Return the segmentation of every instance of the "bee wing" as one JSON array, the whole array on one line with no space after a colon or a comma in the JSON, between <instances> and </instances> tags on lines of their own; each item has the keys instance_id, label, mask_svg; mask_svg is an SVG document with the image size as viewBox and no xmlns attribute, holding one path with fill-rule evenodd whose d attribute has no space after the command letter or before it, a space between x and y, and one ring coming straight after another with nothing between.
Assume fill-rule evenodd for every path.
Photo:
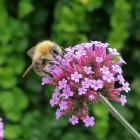
<instances>
[{"instance_id":1,"label":"bee wing","mask_svg":"<svg viewBox=\"0 0 140 140\"><path fill-rule=\"evenodd\" d=\"M27 51L27 54L32 58L35 52L36 46L31 48Z\"/></svg>"}]
</instances>

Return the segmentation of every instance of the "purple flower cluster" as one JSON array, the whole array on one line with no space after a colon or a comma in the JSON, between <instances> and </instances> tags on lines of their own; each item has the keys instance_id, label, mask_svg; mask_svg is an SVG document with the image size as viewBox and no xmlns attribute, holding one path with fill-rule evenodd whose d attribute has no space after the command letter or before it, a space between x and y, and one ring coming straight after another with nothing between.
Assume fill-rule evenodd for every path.
<instances>
[{"instance_id":1,"label":"purple flower cluster","mask_svg":"<svg viewBox=\"0 0 140 140\"><path fill-rule=\"evenodd\" d=\"M55 85L56 89L52 95L52 99L50 101L51 106L58 106L56 113L56 119L59 119L62 115L71 114L69 120L73 126L81 120L83 121L86 127L94 125L94 117L90 117L87 104L90 103L96 103L99 99L99 93L100 93L107 98L121 103L123 107L127 101L125 95L120 95L120 92L123 91L127 92L130 91L129 84L124 79L122 75L122 70L120 64L125 62L118 53L116 49L110 48L108 43L102 43L98 41L91 41L93 42L79 44L73 47L66 48L66 53L63 57L57 56L56 60L54 61L54 65L50 66L47 71L51 74L51 76L47 76L42 79L42 85L46 84Z\"/></svg>"},{"instance_id":2,"label":"purple flower cluster","mask_svg":"<svg viewBox=\"0 0 140 140\"><path fill-rule=\"evenodd\" d=\"M0 140L4 139L3 138L4 132L3 133L3 128L4 126L3 125L2 118L0 118Z\"/></svg>"}]
</instances>

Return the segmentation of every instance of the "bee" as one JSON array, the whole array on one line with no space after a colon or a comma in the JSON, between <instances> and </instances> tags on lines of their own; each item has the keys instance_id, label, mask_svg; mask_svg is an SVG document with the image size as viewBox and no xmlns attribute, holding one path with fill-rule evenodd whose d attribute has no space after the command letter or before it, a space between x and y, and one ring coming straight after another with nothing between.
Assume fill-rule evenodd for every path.
<instances>
[{"instance_id":1,"label":"bee","mask_svg":"<svg viewBox=\"0 0 140 140\"><path fill-rule=\"evenodd\" d=\"M51 61L56 59L55 57L58 55L62 56L62 50L60 46L59 46L55 43L49 40L45 40L45 41L40 42L36 45L27 51L27 54L32 58L32 62L31 64L26 70L23 75L24 78L28 72L33 68L33 69L38 75L43 77L44 76L47 74L44 70L44 67L46 70L46 66L47 67L53 63Z\"/></svg>"}]
</instances>

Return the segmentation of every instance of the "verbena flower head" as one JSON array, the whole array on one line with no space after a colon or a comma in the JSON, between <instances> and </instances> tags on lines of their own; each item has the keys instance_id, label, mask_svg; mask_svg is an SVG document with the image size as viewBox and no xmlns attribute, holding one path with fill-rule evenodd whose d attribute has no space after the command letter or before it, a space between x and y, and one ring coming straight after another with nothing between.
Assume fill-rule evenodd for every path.
<instances>
[{"instance_id":1,"label":"verbena flower head","mask_svg":"<svg viewBox=\"0 0 140 140\"><path fill-rule=\"evenodd\" d=\"M0 118L0 140L2 140L4 135L4 131L3 130L4 126L2 120L2 118Z\"/></svg>"},{"instance_id":2,"label":"verbena flower head","mask_svg":"<svg viewBox=\"0 0 140 140\"><path fill-rule=\"evenodd\" d=\"M42 85L46 84L55 85L56 89L52 95L52 99L50 101L51 106L57 106L58 108L56 112L56 118L59 119L62 115L70 114L69 122L73 125L77 124L81 120L83 121L86 127L94 125L94 116L89 117L88 104L91 103L96 103L99 99L99 93L105 97L116 102L120 102L123 107L127 101L125 95L121 95L121 90L126 92L130 91L129 84L124 80L121 67L119 65L125 62L119 54L116 49L109 48L108 43L103 43L96 41L91 41L93 42L79 44L73 47L66 48L66 54L62 57L58 56L54 62L54 65L50 66L47 71L51 76L47 76L42 79Z\"/></svg>"}]
</instances>

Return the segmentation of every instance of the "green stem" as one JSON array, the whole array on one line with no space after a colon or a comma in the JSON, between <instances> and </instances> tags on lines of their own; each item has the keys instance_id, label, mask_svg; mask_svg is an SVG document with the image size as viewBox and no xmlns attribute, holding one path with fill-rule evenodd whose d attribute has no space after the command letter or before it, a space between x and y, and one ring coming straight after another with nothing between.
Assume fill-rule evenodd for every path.
<instances>
[{"instance_id":1,"label":"green stem","mask_svg":"<svg viewBox=\"0 0 140 140\"><path fill-rule=\"evenodd\" d=\"M100 97L100 99L109 110L112 114L125 128L138 140L140 140L140 134L126 121L119 113L111 104L105 97L100 94L99 99Z\"/></svg>"}]
</instances>

